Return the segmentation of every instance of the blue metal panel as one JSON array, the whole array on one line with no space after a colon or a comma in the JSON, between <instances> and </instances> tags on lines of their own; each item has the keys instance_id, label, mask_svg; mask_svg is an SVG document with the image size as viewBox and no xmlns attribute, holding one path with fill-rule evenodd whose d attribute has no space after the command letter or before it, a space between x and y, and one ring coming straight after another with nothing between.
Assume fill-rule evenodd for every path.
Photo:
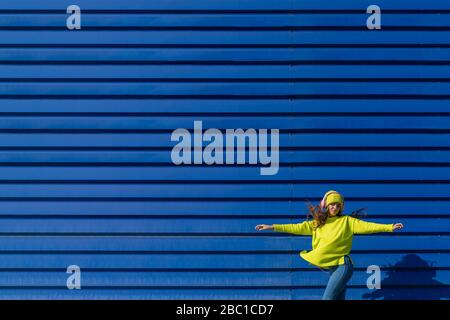
<instances>
[{"instance_id":1,"label":"blue metal panel","mask_svg":"<svg viewBox=\"0 0 450 320\"><path fill-rule=\"evenodd\" d=\"M236 27L243 28L268 27L278 29L289 27L305 28L318 27L352 27L361 29L362 23L366 21L368 15L364 12L329 13L323 14L317 13L313 15L299 12L294 15L288 15L284 13L262 12L257 15L249 13L200 13L196 12L191 14L187 13L181 15L146 13L128 15L126 21L120 13L113 14L109 13L100 14L87 12L83 15L83 29L93 29L97 28L108 29L151 29L172 28L176 27L193 29L208 28L231 28ZM414 13L410 14L406 13L399 14L390 12L386 12L383 16L383 26L391 28L400 27L448 27L449 13L432 13L422 14ZM66 14L57 12L52 14L44 13L37 13L28 17L18 14L1 14L0 26L10 28L17 28L32 27L44 29L61 29L61 21L66 20Z\"/></svg>"},{"instance_id":2,"label":"blue metal panel","mask_svg":"<svg viewBox=\"0 0 450 320\"><path fill-rule=\"evenodd\" d=\"M349 284L348 299L450 299L450 103L450 65L450 2L446 0L378 0L382 13L382 30L366 30L367 8L373 2L358 0L229 0L218 1L152 0L76 0L82 11L82 30L66 31L66 8L73 3L65 0L0 0L0 288L0 298L29 299L319 299L327 282L326 275L301 259L297 252L312 247L309 237L256 232L253 227L259 223L294 223L306 219L306 200L317 202L329 188L345 194L347 212L367 206L367 220L380 223L403 222L406 228L398 234L355 236L352 255L356 270ZM193 130L194 120L203 120L203 128L280 128L280 170L275 176L261 176L259 165L174 165L171 161L171 132L179 127ZM382 271L382 290L368 290L366 267L379 264ZM78 265L82 271L82 290L67 290L67 266Z\"/></svg>"},{"instance_id":3,"label":"blue metal panel","mask_svg":"<svg viewBox=\"0 0 450 320\"><path fill-rule=\"evenodd\" d=\"M134 63L142 64L171 62L178 63L186 63L207 64L218 63L231 65L244 63L269 65L283 63L287 64L310 63L322 61L344 62L350 64L363 61L369 63L383 62L388 63L392 61L416 63L420 61L424 63L436 63L450 61L450 48L442 47L437 50L431 50L427 48L413 47L373 47L367 48L363 47L341 48L337 47L315 48L300 46L294 50L287 48L265 47L263 51L259 48L232 48L222 46L215 48L210 48L206 46L189 48L176 47L166 48L115 48L103 48L97 46L81 49L77 47L61 48L54 46L49 46L41 48L30 46L25 49L8 46L0 52L0 61L9 63L31 61L49 64L74 63L96 63L100 64L111 63L119 64L125 61L128 65Z\"/></svg>"},{"instance_id":4,"label":"blue metal panel","mask_svg":"<svg viewBox=\"0 0 450 320\"><path fill-rule=\"evenodd\" d=\"M338 3L332 0L323 0L316 2L305 0L292 1L288 0L248 0L243 1L239 0L219 1L211 2L207 0L198 0L194 2L188 2L181 0L160 0L150 2L146 0L136 0L124 2L119 0L98 0L94 1L86 0L78 0L76 4L89 10L99 10L103 9L122 10L221 10L320 10L328 9L331 10L347 10L351 9L364 11L373 2L366 0L343 0ZM396 10L415 9L438 10L450 9L450 4L445 0L432 0L425 2L418 0L410 0L407 7L402 0L378 0L378 5L389 10L398 9ZM44 0L37 2L30 0L18 0L18 1L3 4L2 8L11 10L16 9L21 9L60 10L61 6L69 6L72 2L64 0L56 2L51 0Z\"/></svg>"}]
</instances>

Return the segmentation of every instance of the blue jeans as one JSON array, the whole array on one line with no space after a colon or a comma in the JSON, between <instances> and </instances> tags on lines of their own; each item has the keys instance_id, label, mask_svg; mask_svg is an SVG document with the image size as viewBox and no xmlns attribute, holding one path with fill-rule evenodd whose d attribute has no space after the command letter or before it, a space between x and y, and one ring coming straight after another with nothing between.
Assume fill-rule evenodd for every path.
<instances>
[{"instance_id":1,"label":"blue jeans","mask_svg":"<svg viewBox=\"0 0 450 320\"><path fill-rule=\"evenodd\" d=\"M345 300L346 288L347 283L353 275L353 268L354 268L349 256L344 257L345 262L344 264L336 266L326 269L330 275L328 283L322 298L322 300Z\"/></svg>"}]
</instances>

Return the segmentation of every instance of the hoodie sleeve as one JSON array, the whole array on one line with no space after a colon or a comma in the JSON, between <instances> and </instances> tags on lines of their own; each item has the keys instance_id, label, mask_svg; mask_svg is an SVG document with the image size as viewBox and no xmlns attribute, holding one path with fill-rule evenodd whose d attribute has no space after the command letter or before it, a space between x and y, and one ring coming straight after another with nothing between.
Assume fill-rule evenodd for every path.
<instances>
[{"instance_id":1,"label":"hoodie sleeve","mask_svg":"<svg viewBox=\"0 0 450 320\"><path fill-rule=\"evenodd\" d=\"M393 224L381 224L368 222L355 218L351 217L351 222L353 234L370 234L374 233L393 232Z\"/></svg>"},{"instance_id":2,"label":"hoodie sleeve","mask_svg":"<svg viewBox=\"0 0 450 320\"><path fill-rule=\"evenodd\" d=\"M275 233L276 232L281 232L299 235L312 235L313 227L313 221L304 221L304 222L296 224L275 224L273 225Z\"/></svg>"}]
</instances>

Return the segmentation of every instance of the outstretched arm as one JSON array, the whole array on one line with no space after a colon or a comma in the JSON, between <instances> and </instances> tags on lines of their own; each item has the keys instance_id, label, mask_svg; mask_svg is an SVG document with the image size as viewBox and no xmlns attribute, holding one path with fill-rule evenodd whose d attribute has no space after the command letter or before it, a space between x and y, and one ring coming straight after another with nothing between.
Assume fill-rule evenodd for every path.
<instances>
[{"instance_id":1,"label":"outstretched arm","mask_svg":"<svg viewBox=\"0 0 450 320\"><path fill-rule=\"evenodd\" d=\"M403 224L399 223L391 224L381 224L369 222L354 218L352 218L353 229L353 233L356 234L368 234L386 232L392 232L398 229L402 229L403 228Z\"/></svg>"},{"instance_id":2,"label":"outstretched arm","mask_svg":"<svg viewBox=\"0 0 450 320\"><path fill-rule=\"evenodd\" d=\"M255 227L256 230L272 230L276 232L281 232L294 234L301 235L312 235L313 228L312 225L312 221L304 221L304 222L296 224L278 224L268 225L262 224Z\"/></svg>"}]
</instances>

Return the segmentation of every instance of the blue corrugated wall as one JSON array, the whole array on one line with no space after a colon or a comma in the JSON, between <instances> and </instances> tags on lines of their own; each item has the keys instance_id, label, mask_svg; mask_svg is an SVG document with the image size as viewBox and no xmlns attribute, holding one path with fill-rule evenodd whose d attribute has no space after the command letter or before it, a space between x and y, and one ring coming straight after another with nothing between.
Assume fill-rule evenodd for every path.
<instances>
[{"instance_id":1,"label":"blue corrugated wall","mask_svg":"<svg viewBox=\"0 0 450 320\"><path fill-rule=\"evenodd\" d=\"M0 0L0 298L140 299L320 299L327 279L326 274L304 263L297 252L311 247L311 238L270 233L256 233L254 226L259 223L293 223L305 219L305 200L317 202L328 189L338 190L345 196L347 213L362 207L368 207L368 222L404 222L405 229L398 233L355 237L353 255L356 267L348 292L349 299L450 299L450 31L450 2L446 0L358 0L152 0ZM220 166L192 165L175 166L171 162L171 132L177 128L193 128L193 120L202 120L204 128L280 128L280 172L274 176L260 176L259 165ZM382 9L382 30L366 30L367 6L376 4ZM369 291L366 286L368 265L380 265L382 273L382 289ZM70 31L66 29L67 7L72 4L80 5L82 29ZM81 267L81 290L69 290L66 286L68 265Z\"/></svg>"}]
</instances>

